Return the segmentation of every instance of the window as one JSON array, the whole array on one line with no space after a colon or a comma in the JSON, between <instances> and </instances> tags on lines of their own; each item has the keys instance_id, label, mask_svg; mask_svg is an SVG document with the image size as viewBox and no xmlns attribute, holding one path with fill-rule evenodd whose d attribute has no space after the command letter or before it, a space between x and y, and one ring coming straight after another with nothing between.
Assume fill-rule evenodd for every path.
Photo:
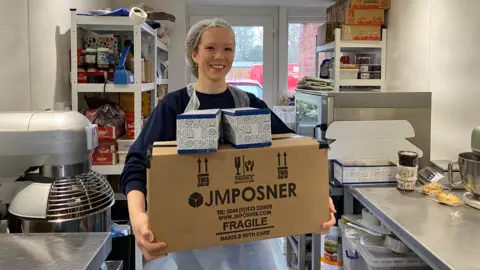
<instances>
[{"instance_id":1,"label":"window","mask_svg":"<svg viewBox=\"0 0 480 270\"><path fill-rule=\"evenodd\" d=\"M263 27L259 26L233 26L236 38L236 46L235 59L231 70L227 76L227 83L236 86L245 91L254 94L259 98L263 98L263 58L264 40Z\"/></svg>"},{"instance_id":2,"label":"window","mask_svg":"<svg viewBox=\"0 0 480 270\"><path fill-rule=\"evenodd\" d=\"M294 93L298 80L305 76L316 76L315 71L315 62L316 38L318 27L323 24L322 22L314 23L289 23L288 28L288 92L283 94L291 97ZM325 58L324 54L319 57L320 63Z\"/></svg>"}]
</instances>

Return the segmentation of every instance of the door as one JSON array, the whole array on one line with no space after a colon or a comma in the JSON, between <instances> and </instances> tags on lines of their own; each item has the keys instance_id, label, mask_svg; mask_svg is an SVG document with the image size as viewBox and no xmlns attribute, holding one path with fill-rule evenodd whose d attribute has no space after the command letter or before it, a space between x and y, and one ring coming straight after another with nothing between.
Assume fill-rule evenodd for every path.
<instances>
[{"instance_id":1,"label":"door","mask_svg":"<svg viewBox=\"0 0 480 270\"><path fill-rule=\"evenodd\" d=\"M236 86L243 90L254 94L259 98L264 100L269 107L276 105L276 97L274 87L275 78L274 77L274 40L273 17L264 16L260 17L251 16L222 16L221 18L227 21L232 27L235 33L236 39L236 54L232 69L227 76L227 82L232 85ZM216 16L190 16L190 27L200 20L212 18ZM195 82L196 78L190 75L190 82Z\"/></svg>"}]
</instances>

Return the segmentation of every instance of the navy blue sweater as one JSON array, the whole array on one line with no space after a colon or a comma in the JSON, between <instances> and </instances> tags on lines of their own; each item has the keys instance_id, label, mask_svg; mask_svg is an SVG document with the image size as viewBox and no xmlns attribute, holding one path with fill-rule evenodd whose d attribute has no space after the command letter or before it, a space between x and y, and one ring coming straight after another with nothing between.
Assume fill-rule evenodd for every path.
<instances>
[{"instance_id":1,"label":"navy blue sweater","mask_svg":"<svg viewBox=\"0 0 480 270\"><path fill-rule=\"evenodd\" d=\"M146 157L148 147L157 141L176 141L176 116L183 113L190 99L187 92L186 88L170 93L162 99L153 111L146 124L138 137L130 148L126 158L125 165L120 178L120 182L121 192L126 194L132 190L138 190L146 194ZM197 96L200 102L200 109L224 109L235 108L234 100L230 91L226 91L220 94L205 94L197 92ZM271 113L271 124L273 134L291 133L292 131L273 113ZM250 99L250 107L257 108L268 108L265 102L255 97L253 94L247 93Z\"/></svg>"}]
</instances>

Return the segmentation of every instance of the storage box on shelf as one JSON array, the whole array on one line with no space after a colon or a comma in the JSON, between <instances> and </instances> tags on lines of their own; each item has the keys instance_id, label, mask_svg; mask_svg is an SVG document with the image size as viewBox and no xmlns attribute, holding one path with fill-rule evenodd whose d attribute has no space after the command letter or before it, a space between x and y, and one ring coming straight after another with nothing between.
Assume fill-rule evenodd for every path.
<instances>
[{"instance_id":1,"label":"storage box on shelf","mask_svg":"<svg viewBox=\"0 0 480 270\"><path fill-rule=\"evenodd\" d=\"M157 71L157 58L168 62L168 47L157 38L157 31L146 23L136 24L128 17L100 16L85 16L77 15L76 9L71 9L71 75L72 109L77 111L79 107L78 93L113 93L130 94L128 102L128 111L133 113L134 139L139 135L143 123L142 114L143 109L154 109L157 99L157 87L160 83L164 85L168 84L168 80L158 80ZM113 62L118 63L120 53L118 49L122 44L121 38L127 37L132 41L133 49L133 84L114 84L109 82L105 83L105 76L111 81L116 67L110 64ZM99 155L108 153L98 153L100 161L104 161L113 165L95 165L93 169L102 174L120 174L123 169L123 164L116 164L120 156L124 159L124 153L116 153L111 160ZM85 70L80 63L85 61L87 57L100 59L99 52L104 54L109 60L107 65L102 66L103 62L97 62L95 67L102 69L96 73L90 73L94 70L90 64L89 70L85 64ZM145 59L143 67L141 56L143 47L153 50L150 55L154 59ZM83 51L81 47L89 48L89 53ZM141 46L145 43L151 44L149 46ZM135 70L145 72L142 77L142 72L135 72ZM150 111L143 115L148 116ZM92 53L96 50L97 54ZM142 36L146 38L142 40Z\"/></svg>"},{"instance_id":2,"label":"storage box on shelf","mask_svg":"<svg viewBox=\"0 0 480 270\"><path fill-rule=\"evenodd\" d=\"M333 72L334 76L332 79L334 83L334 91L339 91L341 86L356 86L360 87L367 86L371 86L380 87L381 91L385 88L386 80L385 65L386 67L386 47L387 29L382 29L381 40L377 41L358 40L342 40L342 28L336 28L334 41L329 43L317 46L316 51L316 74L319 75L319 57L318 53L323 52L330 53L330 57L334 57L334 68ZM340 59L341 53L366 52L377 52L380 51L380 67L376 67L379 71L380 75L377 74L369 79L361 79L356 76L349 76L346 78L345 72L352 72L350 71L340 70L341 64Z\"/></svg>"}]
</instances>

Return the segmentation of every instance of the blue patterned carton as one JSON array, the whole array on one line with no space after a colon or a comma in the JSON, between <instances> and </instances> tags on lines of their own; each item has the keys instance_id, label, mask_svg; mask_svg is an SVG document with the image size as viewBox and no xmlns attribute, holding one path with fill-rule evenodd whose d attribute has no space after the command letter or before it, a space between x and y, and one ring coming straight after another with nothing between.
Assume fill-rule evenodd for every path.
<instances>
[{"instance_id":1,"label":"blue patterned carton","mask_svg":"<svg viewBox=\"0 0 480 270\"><path fill-rule=\"evenodd\" d=\"M190 111L180 115L177 115L177 145L179 154L204 153L217 152L219 143L221 123L221 109L212 109L210 110L198 110Z\"/></svg>"},{"instance_id":2,"label":"blue patterned carton","mask_svg":"<svg viewBox=\"0 0 480 270\"><path fill-rule=\"evenodd\" d=\"M223 136L224 140L230 143L236 148L251 148L271 146L272 142L271 125L271 117L269 109L243 108L238 108L236 109L226 109L222 110L223 130Z\"/></svg>"}]
</instances>

